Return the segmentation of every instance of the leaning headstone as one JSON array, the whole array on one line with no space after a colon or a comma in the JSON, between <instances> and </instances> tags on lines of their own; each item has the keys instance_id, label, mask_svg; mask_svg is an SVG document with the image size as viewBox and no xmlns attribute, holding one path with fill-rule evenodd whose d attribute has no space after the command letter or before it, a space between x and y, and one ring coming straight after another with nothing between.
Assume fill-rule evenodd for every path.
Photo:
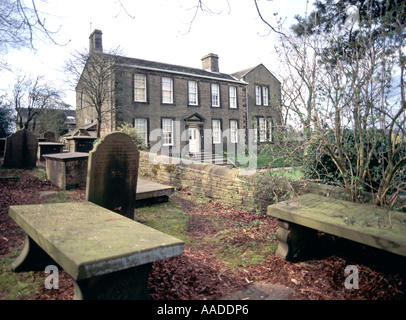
<instances>
[{"instance_id":1,"label":"leaning headstone","mask_svg":"<svg viewBox=\"0 0 406 320\"><path fill-rule=\"evenodd\" d=\"M134 220L134 214L136 195L138 173L139 161L139 152L136 145L128 134L120 132L113 132L103 137L89 154L86 190L86 200L123 215Z\"/></svg>"},{"instance_id":2,"label":"leaning headstone","mask_svg":"<svg viewBox=\"0 0 406 320\"><path fill-rule=\"evenodd\" d=\"M31 168L36 166L38 145L38 139L31 132L26 129L22 129L11 135L7 137L6 144L3 166L10 168Z\"/></svg>"},{"instance_id":3,"label":"leaning headstone","mask_svg":"<svg viewBox=\"0 0 406 320\"><path fill-rule=\"evenodd\" d=\"M56 137L55 133L51 131L48 131L44 133L44 138L48 140L45 141L50 142L56 142Z\"/></svg>"}]
</instances>

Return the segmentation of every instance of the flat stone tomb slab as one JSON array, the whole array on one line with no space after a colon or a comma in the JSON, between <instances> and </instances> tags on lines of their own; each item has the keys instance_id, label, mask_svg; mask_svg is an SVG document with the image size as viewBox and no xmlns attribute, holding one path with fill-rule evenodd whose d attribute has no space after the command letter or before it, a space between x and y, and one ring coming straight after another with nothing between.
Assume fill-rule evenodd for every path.
<instances>
[{"instance_id":1,"label":"flat stone tomb slab","mask_svg":"<svg viewBox=\"0 0 406 320\"><path fill-rule=\"evenodd\" d=\"M75 159L87 159L89 155L88 153L80 152L69 152L65 153L60 153L48 155L43 156L46 158L63 161Z\"/></svg>"},{"instance_id":2,"label":"flat stone tomb slab","mask_svg":"<svg viewBox=\"0 0 406 320\"><path fill-rule=\"evenodd\" d=\"M137 186L136 200L141 200L148 199L156 197L167 196L171 195L174 191L174 187L141 179L138 179Z\"/></svg>"},{"instance_id":3,"label":"flat stone tomb slab","mask_svg":"<svg viewBox=\"0 0 406 320\"><path fill-rule=\"evenodd\" d=\"M89 202L82 202L78 203L65 203L15 206L10 207L9 214L15 221L27 234L28 240L32 240L75 280L75 299L87 298L112 297L99 292L88 294L89 288L92 284L92 279L104 279L105 276L125 272L135 267L140 268L158 260L181 255L184 250L184 244L181 240L136 222L116 213ZM145 286L147 282L148 271L137 272L143 275ZM14 264L13 269L18 272L19 266ZM31 256L25 252L25 256ZM124 284L130 281L124 280ZM106 286L111 288L111 284Z\"/></svg>"},{"instance_id":4,"label":"flat stone tomb slab","mask_svg":"<svg viewBox=\"0 0 406 320\"><path fill-rule=\"evenodd\" d=\"M312 194L304 194L302 196L276 204L268 206L267 214L294 224L341 237L404 256L406 256L406 217L403 213L391 211L371 205L366 205L349 202ZM391 217L392 226L390 227L389 217Z\"/></svg>"}]
</instances>

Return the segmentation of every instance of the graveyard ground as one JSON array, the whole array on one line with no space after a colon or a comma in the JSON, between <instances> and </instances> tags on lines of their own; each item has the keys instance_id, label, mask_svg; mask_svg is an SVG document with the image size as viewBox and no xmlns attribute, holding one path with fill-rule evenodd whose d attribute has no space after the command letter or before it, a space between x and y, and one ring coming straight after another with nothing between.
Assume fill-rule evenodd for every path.
<instances>
[{"instance_id":1,"label":"graveyard ground","mask_svg":"<svg viewBox=\"0 0 406 320\"><path fill-rule=\"evenodd\" d=\"M227 208L205 197L194 194L185 190L177 190L170 198L169 202L136 209L135 220L182 239L186 244L185 253L181 256L154 263L149 280L149 288L152 298L159 300L220 299L224 298L257 299L266 298L266 294L258 290L265 288L266 284L279 285L284 294L275 298L310 300L358 299L367 300L406 299L406 288L405 259L323 234L319 235L319 247L308 259L294 263L287 262L275 256L277 223L274 218ZM12 273L10 265L24 245L24 233L8 216L9 205L67 201L83 201L85 191L81 189L70 191L63 191L53 185L47 180L43 164L32 170L11 170L0 168L0 299L29 300L40 300L49 299L68 300L73 298L73 285L68 275L62 271L60 275L59 290L47 290L44 286L45 272ZM356 265L359 271L359 289L347 290L344 285L346 275L344 271L347 265ZM257 288L255 296L251 288Z\"/></svg>"}]
</instances>

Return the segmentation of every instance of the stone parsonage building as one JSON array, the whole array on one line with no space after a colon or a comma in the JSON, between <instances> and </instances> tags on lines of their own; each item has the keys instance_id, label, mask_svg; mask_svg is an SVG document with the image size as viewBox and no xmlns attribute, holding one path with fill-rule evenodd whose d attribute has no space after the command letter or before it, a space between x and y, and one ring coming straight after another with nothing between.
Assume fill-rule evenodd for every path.
<instances>
[{"instance_id":1,"label":"stone parsonage building","mask_svg":"<svg viewBox=\"0 0 406 320\"><path fill-rule=\"evenodd\" d=\"M94 30L89 39L89 54L101 55L110 61L111 71L110 79L104 84L112 88L103 106L104 113L101 128L101 135L114 131L124 123L130 123L137 127L138 131L145 137L145 141L151 148L158 143L163 148L167 148L174 153L193 153L210 150L223 150L223 144L247 144L248 134L241 134L255 128L253 141L260 143L272 140L272 128L280 122L279 106L281 102L281 92L280 83L272 73L262 64L249 69L231 74L221 73L219 69L219 56L211 53L203 57L201 69L181 66L103 53L101 30ZM77 127L84 127L96 122L95 110L85 96L80 79L76 88Z\"/></svg>"}]
</instances>

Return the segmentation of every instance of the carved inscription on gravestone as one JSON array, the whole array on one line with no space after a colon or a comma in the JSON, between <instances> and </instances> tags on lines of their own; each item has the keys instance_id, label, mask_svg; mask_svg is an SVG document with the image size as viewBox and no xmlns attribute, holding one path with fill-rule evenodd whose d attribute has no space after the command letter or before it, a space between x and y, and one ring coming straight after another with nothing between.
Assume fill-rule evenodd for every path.
<instances>
[{"instance_id":1,"label":"carved inscription on gravestone","mask_svg":"<svg viewBox=\"0 0 406 320\"><path fill-rule=\"evenodd\" d=\"M89 154L86 194L86 200L90 201L103 207L121 214L132 219L134 218L134 213L139 161L139 152L136 145L128 134L119 132L115 132L107 135L100 140Z\"/></svg>"},{"instance_id":2,"label":"carved inscription on gravestone","mask_svg":"<svg viewBox=\"0 0 406 320\"><path fill-rule=\"evenodd\" d=\"M31 132L26 129L22 129L11 135L7 137L4 158L3 166L10 168L28 168L35 167L37 159L38 139Z\"/></svg>"}]
</instances>

